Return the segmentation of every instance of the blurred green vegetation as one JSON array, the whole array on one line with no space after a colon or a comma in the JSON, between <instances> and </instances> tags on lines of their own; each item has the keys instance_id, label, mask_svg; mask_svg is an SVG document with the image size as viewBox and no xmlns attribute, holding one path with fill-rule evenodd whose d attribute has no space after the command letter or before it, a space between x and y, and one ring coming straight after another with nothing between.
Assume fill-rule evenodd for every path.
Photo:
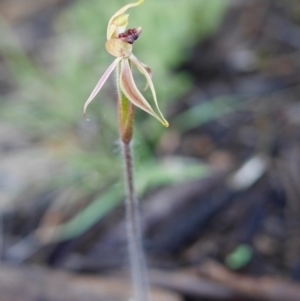
<instances>
[{"instance_id":1,"label":"blurred green vegetation","mask_svg":"<svg viewBox=\"0 0 300 301\"><path fill-rule=\"evenodd\" d=\"M246 266L251 260L253 256L253 250L251 246L252 245L245 244L241 244L235 248L225 259L226 265L232 269L239 269Z\"/></svg>"},{"instance_id":2,"label":"blurred green vegetation","mask_svg":"<svg viewBox=\"0 0 300 301\"><path fill-rule=\"evenodd\" d=\"M1 39L0 49L14 86L14 92L1 96L1 119L18 127L25 128L35 136L41 145L48 147L66 165L65 172L53 180L50 184L57 188L75 185L87 194L93 191L103 191L113 183L118 182L121 169L118 147L115 143L118 137L117 128L116 103L114 95L113 79L109 80L89 108L87 114L91 121L87 122L83 119L82 112L83 104L98 80L113 59L104 49L107 22L113 13L128 2L123 0L108 1L92 0L75 2L61 11L54 21L54 35L48 45L48 59L46 63L25 52L18 38L8 24L1 17L0 28ZM152 67L154 83L162 111L168 116L168 104L189 90L191 83L188 74L171 72L188 56L192 45L211 34L219 27L230 0L177 0L175 5L172 0L146 1L142 6L130 9L129 27L143 26L143 33L134 46L134 53L142 61ZM195 168L195 164L181 164L180 172L170 174L154 155L155 146L161 134L168 129L163 128L159 122L140 110L136 110L135 140L137 144L137 171L141 195L152 182L153 186L175 183L185 179L203 176L208 169L199 163ZM136 73L138 83L144 86L144 79ZM185 129L182 117L178 125ZM151 95L148 90L145 94L151 102ZM118 195L110 204L117 204ZM179 157L175 162L183 162ZM107 197L107 202L112 201Z\"/></svg>"}]
</instances>

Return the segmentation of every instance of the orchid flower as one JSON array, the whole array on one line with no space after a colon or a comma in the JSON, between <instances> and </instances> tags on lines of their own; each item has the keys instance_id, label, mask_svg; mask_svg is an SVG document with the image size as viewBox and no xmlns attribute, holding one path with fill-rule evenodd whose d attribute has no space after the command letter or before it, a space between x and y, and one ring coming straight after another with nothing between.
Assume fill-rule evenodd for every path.
<instances>
[{"instance_id":1,"label":"orchid flower","mask_svg":"<svg viewBox=\"0 0 300 301\"><path fill-rule=\"evenodd\" d=\"M130 8L143 4L144 0L139 0L139 1L125 5L113 15L109 21L107 29L107 41L105 45L107 51L116 58L104 73L84 105L84 116L88 106L98 93L112 72L117 68L117 86L120 99L128 99L131 103L125 107L122 105L127 114L131 115L129 119L131 120L133 115L133 105L138 107L158 119L164 126L168 127L169 125L159 109L155 89L151 77L151 68L139 61L132 53L132 46L134 42L139 36L142 30L141 27L126 30L129 15L124 13ZM131 67L132 65L136 66L140 73L141 73L145 76L147 83L146 89L148 86L151 91L158 114L153 109L138 89L133 78Z\"/></svg>"}]
</instances>

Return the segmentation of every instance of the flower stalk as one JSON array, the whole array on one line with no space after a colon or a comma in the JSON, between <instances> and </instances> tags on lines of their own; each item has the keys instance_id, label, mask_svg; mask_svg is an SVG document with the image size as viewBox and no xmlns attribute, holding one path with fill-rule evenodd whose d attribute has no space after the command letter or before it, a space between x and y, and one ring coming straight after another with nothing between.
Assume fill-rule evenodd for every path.
<instances>
[{"instance_id":1,"label":"flower stalk","mask_svg":"<svg viewBox=\"0 0 300 301\"><path fill-rule=\"evenodd\" d=\"M105 44L106 51L116 58L104 73L100 79L84 105L84 116L88 106L97 95L112 72L116 69L117 80L118 102L118 121L124 161L125 173L126 199L126 213L128 245L133 286L133 301L149 301L149 289L146 265L142 244L142 238L138 204L135 192L134 185L133 157L131 144L133 133L133 120L135 107L139 108L151 115L161 122L164 126L168 127L169 125L159 108L155 89L151 78L152 74L151 68L140 61L132 52L133 44L139 37L142 31L141 27L126 30L129 15L125 13L128 9L142 4L145 0L139 0L135 2L125 5L110 18L107 29L107 40ZM155 106L154 110L136 86L131 69L134 65L145 78L147 83L145 89L150 88Z\"/></svg>"},{"instance_id":2,"label":"flower stalk","mask_svg":"<svg viewBox=\"0 0 300 301\"><path fill-rule=\"evenodd\" d=\"M122 91L118 88L118 108L119 130L122 146L122 152L124 165L125 177L124 177L126 189L126 199L125 203L126 209L126 222L127 228L128 248L131 270L131 275L133 287L133 292L134 300L143 301L149 301L149 288L146 263L142 243L142 237L139 210L139 206L135 191L133 161L133 154L131 145L133 130L134 106L127 98ZM117 70L117 75L121 71Z\"/></svg>"},{"instance_id":3,"label":"flower stalk","mask_svg":"<svg viewBox=\"0 0 300 301\"><path fill-rule=\"evenodd\" d=\"M125 167L125 180L127 193L126 200L126 221L127 227L128 247L130 260L132 284L133 284L133 301L149 301L149 289L147 271L146 263L142 243L142 239L140 221L138 203L135 192L134 186L133 159L131 145L132 144L123 142L122 144Z\"/></svg>"}]
</instances>

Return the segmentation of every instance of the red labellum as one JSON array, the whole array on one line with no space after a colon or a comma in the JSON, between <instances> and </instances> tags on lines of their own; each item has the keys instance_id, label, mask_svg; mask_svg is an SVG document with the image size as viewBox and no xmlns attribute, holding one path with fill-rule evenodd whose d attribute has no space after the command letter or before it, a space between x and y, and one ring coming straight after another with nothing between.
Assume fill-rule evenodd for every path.
<instances>
[{"instance_id":1,"label":"red labellum","mask_svg":"<svg viewBox=\"0 0 300 301\"><path fill-rule=\"evenodd\" d=\"M139 28L135 29L136 28L126 30L126 31L118 35L118 38L123 39L121 40L125 41L130 44L133 44L135 40L137 40L142 30L140 26Z\"/></svg>"}]
</instances>

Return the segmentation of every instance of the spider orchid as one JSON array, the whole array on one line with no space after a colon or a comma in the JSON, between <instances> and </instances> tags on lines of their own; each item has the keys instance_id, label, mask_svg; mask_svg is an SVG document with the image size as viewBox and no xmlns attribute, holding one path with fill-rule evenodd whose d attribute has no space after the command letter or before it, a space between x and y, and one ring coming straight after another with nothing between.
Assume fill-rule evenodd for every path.
<instances>
[{"instance_id":1,"label":"spider orchid","mask_svg":"<svg viewBox=\"0 0 300 301\"><path fill-rule=\"evenodd\" d=\"M142 30L141 27L126 30L129 15L124 13L130 8L143 4L144 0L140 0L136 2L128 4L123 7L114 14L109 21L107 29L107 41L105 45L107 51L116 58L104 73L84 105L84 116L88 106L98 93L114 69L117 69L117 86L119 94L119 98L126 98L132 103L125 108L121 103L121 105L126 112L127 116L131 114L131 120L133 115L133 108L132 104L145 111L159 120L164 126L168 127L169 125L159 109L155 89L151 77L151 68L139 61L132 53L132 46L134 42L139 36ZM131 67L132 65L136 66L140 73L144 75L148 84L145 89L150 88L158 114L153 109L138 89L136 85L132 74Z\"/></svg>"}]
</instances>

